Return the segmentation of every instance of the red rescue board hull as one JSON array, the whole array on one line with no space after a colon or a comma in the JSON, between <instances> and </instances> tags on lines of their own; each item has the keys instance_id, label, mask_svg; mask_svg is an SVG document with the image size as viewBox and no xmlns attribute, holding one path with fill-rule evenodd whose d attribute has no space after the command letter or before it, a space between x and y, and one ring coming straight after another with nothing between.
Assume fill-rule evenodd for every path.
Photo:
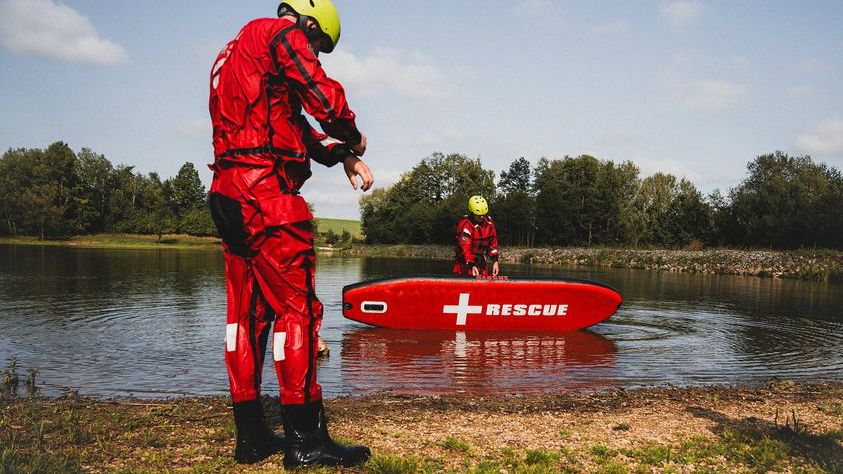
<instances>
[{"instance_id":1,"label":"red rescue board hull","mask_svg":"<svg viewBox=\"0 0 843 474\"><path fill-rule=\"evenodd\" d=\"M365 281L343 287L343 315L349 319L374 326L404 329L574 331L592 326L606 319L616 312L622 302L622 297L617 291L603 284L585 280L526 278L475 279L444 276L429 276L421 275Z\"/></svg>"}]
</instances>

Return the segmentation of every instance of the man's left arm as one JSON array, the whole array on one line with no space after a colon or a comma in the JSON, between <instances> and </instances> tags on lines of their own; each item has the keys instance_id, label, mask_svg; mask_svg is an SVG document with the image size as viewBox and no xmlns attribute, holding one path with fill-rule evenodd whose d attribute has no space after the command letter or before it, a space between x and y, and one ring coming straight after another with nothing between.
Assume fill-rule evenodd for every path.
<instances>
[{"instance_id":1,"label":"man's left arm","mask_svg":"<svg viewBox=\"0 0 843 474\"><path fill-rule=\"evenodd\" d=\"M309 158L327 167L331 167L342 161L348 156L353 154L350 148L343 142L320 132L311 126L309 122L303 117L301 117L302 138L304 143L307 148L307 154Z\"/></svg>"},{"instance_id":2,"label":"man's left arm","mask_svg":"<svg viewBox=\"0 0 843 474\"><path fill-rule=\"evenodd\" d=\"M303 140L307 148L308 156L315 161L327 167L331 167L340 162L343 163L344 171L354 189L358 188L357 176L361 181L360 187L364 191L370 189L373 183L373 176L368 166L354 154L351 148L342 142L316 130L302 117Z\"/></svg>"},{"instance_id":3,"label":"man's left arm","mask_svg":"<svg viewBox=\"0 0 843 474\"><path fill-rule=\"evenodd\" d=\"M493 275L496 276L499 274L499 262L498 264L499 257L498 242L496 228L494 224L490 218L489 222L490 228L490 241L488 254L490 259L493 263Z\"/></svg>"},{"instance_id":4,"label":"man's left arm","mask_svg":"<svg viewBox=\"0 0 843 474\"><path fill-rule=\"evenodd\" d=\"M328 76L313 53L308 40L302 31L294 27L290 27L281 31L273 42L275 48L272 52L279 75L283 75L298 96L304 109L319 122L322 128L327 134L344 142L353 149L363 143L364 137L357 128L355 122L355 115L348 106L342 85Z\"/></svg>"}]
</instances>

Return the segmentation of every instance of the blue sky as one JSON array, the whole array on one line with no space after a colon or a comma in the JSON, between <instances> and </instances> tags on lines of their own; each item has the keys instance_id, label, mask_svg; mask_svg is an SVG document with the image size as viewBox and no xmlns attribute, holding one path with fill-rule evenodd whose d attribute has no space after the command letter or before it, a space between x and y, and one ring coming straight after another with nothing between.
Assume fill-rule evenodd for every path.
<instances>
[{"instance_id":1,"label":"blue sky","mask_svg":"<svg viewBox=\"0 0 843 474\"><path fill-rule=\"evenodd\" d=\"M841 170L843 163L843 2L723 1L556 2L551 0L398 2L382 0L336 0L344 28L338 49L321 58L328 73L344 83L360 128L370 138L366 159L375 174L377 187L391 184L420 160L435 151L464 153L499 173L521 155L532 161L586 153L605 159L636 162L643 177L661 170L691 179L703 192L732 187L745 176L745 165L757 155L778 150L811 156ZM251 18L273 15L277 4L266 0L145 2L116 0L0 0L0 149L46 146L57 139L104 154L112 161L171 177L186 160L195 163L207 185L211 152L207 105L209 68L218 50ZM314 164L314 176L302 190L321 216L358 218L358 194L350 188L339 167L326 169Z\"/></svg>"}]
</instances>

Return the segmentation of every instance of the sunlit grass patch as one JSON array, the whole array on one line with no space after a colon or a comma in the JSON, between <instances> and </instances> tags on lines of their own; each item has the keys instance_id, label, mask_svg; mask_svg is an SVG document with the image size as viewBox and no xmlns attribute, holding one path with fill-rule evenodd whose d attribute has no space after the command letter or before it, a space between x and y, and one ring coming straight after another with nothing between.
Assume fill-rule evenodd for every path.
<instances>
[{"instance_id":1,"label":"sunlit grass patch","mask_svg":"<svg viewBox=\"0 0 843 474\"><path fill-rule=\"evenodd\" d=\"M836 403L826 403L820 404L816 407L822 412L834 415L839 415L837 416L843 415L843 402Z\"/></svg>"},{"instance_id":2,"label":"sunlit grass patch","mask_svg":"<svg viewBox=\"0 0 843 474\"><path fill-rule=\"evenodd\" d=\"M664 466L672 464L700 466L718 466L723 459L737 465L742 465L759 472L765 472L778 466L781 462L790 458L790 448L783 441L756 434L739 431L727 431L716 439L701 437L695 437L677 445L655 444L655 443L624 451L625 455L639 463L652 466Z\"/></svg>"},{"instance_id":3,"label":"sunlit grass patch","mask_svg":"<svg viewBox=\"0 0 843 474\"><path fill-rule=\"evenodd\" d=\"M825 432L825 436L826 436L836 441L843 441L843 428L840 429L832 430Z\"/></svg>"},{"instance_id":4,"label":"sunlit grass patch","mask_svg":"<svg viewBox=\"0 0 843 474\"><path fill-rule=\"evenodd\" d=\"M447 437L442 443L442 445L445 449L456 452L467 453L471 452L471 447L468 443L457 438L451 437Z\"/></svg>"},{"instance_id":5,"label":"sunlit grass patch","mask_svg":"<svg viewBox=\"0 0 843 474\"><path fill-rule=\"evenodd\" d=\"M374 455L364 466L366 472L378 474L395 474L414 473L420 471L420 461L416 458L411 456L385 455Z\"/></svg>"},{"instance_id":6,"label":"sunlit grass patch","mask_svg":"<svg viewBox=\"0 0 843 474\"><path fill-rule=\"evenodd\" d=\"M620 462L619 461L609 460L600 465L595 471L595 473L600 474L625 474L630 472L630 469L627 465Z\"/></svg>"},{"instance_id":7,"label":"sunlit grass patch","mask_svg":"<svg viewBox=\"0 0 843 474\"><path fill-rule=\"evenodd\" d=\"M555 463L560 459L560 453L542 449L528 449L526 453L525 462L529 465L547 465Z\"/></svg>"},{"instance_id":8,"label":"sunlit grass patch","mask_svg":"<svg viewBox=\"0 0 843 474\"><path fill-rule=\"evenodd\" d=\"M603 445L593 445L590 451L594 458L597 463L603 463L617 454L615 451Z\"/></svg>"}]
</instances>

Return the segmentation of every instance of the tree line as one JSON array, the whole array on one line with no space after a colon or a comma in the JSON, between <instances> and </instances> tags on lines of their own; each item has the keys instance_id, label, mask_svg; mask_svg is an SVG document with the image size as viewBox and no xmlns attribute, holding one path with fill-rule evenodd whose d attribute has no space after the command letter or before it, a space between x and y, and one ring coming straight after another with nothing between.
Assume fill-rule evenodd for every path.
<instances>
[{"instance_id":1,"label":"tree line","mask_svg":"<svg viewBox=\"0 0 843 474\"><path fill-rule=\"evenodd\" d=\"M740 184L724 193L717 190L705 196L689 180L660 172L641 179L639 169L630 161L618 163L585 155L555 159L541 158L535 166L523 158L516 159L498 178L479 161L460 154L435 153L420 162L391 187L377 189L360 199L362 229L368 243L453 243L455 224L464 213L468 197L478 193L489 200L501 242L507 245L540 246L595 245L681 247L691 245L786 248L813 247L843 248L843 178L840 171L809 158L779 152L758 156L747 165L747 175ZM9 149L0 160L0 235L35 235L43 238L107 232L150 234L181 233L202 236L217 235L207 207L207 193L193 164L185 163L174 177L162 180L157 173L140 174L132 166L112 164L106 157L87 148L75 153L66 143L57 142L44 149Z\"/></svg>"},{"instance_id":2,"label":"tree line","mask_svg":"<svg viewBox=\"0 0 843 474\"><path fill-rule=\"evenodd\" d=\"M216 230L208 211L206 191L193 164L186 162L174 177L164 180L154 171L146 175L134 171L132 166L121 165L115 166L104 156L86 148L76 153L64 142L55 142L45 149L9 149L0 159L0 235L34 235L44 238L106 232L150 234L182 233L201 236L216 235Z\"/></svg>"},{"instance_id":3,"label":"tree line","mask_svg":"<svg viewBox=\"0 0 843 474\"><path fill-rule=\"evenodd\" d=\"M494 172L483 168L479 159L470 159L463 155L435 153L424 159L392 186L375 190L360 200L363 233L369 243L453 243L455 223L466 211L466 202L471 195L480 194L488 200L501 242L510 245L537 246L563 246L580 245L697 247L701 245L776 248L822 247L843 249L843 179L839 170L814 161L808 156L795 156L777 152L758 156L747 167L747 175L742 182L725 193L716 190L705 197L689 180L660 172L641 179L639 170L630 160L619 163L586 155L556 159L541 158L535 166L522 157L512 162L496 181Z\"/></svg>"}]
</instances>

